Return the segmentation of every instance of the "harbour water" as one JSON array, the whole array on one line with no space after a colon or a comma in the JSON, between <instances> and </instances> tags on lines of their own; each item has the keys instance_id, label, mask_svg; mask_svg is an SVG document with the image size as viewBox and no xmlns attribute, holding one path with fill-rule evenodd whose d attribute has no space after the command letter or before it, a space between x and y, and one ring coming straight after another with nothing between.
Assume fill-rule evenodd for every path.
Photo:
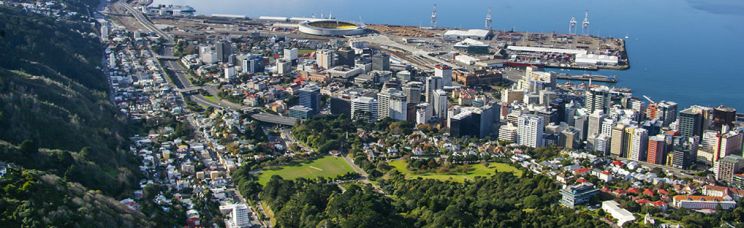
<instances>
[{"instance_id":1,"label":"harbour water","mask_svg":"<svg viewBox=\"0 0 744 228\"><path fill-rule=\"evenodd\" d=\"M633 0L611 1L571 0L502 0L498 1L466 0L453 1L449 0L379 0L369 1L347 0L171 0L155 0L154 4L183 4L193 6L199 14L237 14L251 17L264 16L326 16L330 14L337 18L359 22L429 26L432 4L438 4L438 25L447 27L480 28L484 27L484 18L489 7L493 10L493 28L500 30L510 30L567 33L569 20L573 15L580 22L588 10L590 23L589 33L593 35L627 38L626 43L632 67L625 71L600 71L592 73L618 76L618 86L631 88L637 96L646 95L657 101L670 100L677 102L683 107L694 104L713 106L724 104L744 112L744 74L741 69L744 64L744 0Z\"/></svg>"}]
</instances>

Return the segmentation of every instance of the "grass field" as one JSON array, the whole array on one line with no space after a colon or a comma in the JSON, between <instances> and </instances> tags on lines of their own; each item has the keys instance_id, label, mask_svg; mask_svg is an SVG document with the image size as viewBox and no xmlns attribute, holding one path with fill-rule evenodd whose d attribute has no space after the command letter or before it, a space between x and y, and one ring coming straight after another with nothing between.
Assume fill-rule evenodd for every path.
<instances>
[{"instance_id":1,"label":"grass field","mask_svg":"<svg viewBox=\"0 0 744 228\"><path fill-rule=\"evenodd\" d=\"M272 170L263 170L259 176L259 184L264 185L268 182L273 175L278 175L285 179L290 180L300 178L314 179L320 177L331 178L346 174L350 172L354 172L352 168L340 157L327 156L308 163L304 163L300 165L284 166L278 169Z\"/></svg>"},{"instance_id":2,"label":"grass field","mask_svg":"<svg viewBox=\"0 0 744 228\"><path fill-rule=\"evenodd\" d=\"M216 103L218 103L218 99L214 96L210 95L206 95L203 97L211 102Z\"/></svg>"},{"instance_id":3,"label":"grass field","mask_svg":"<svg viewBox=\"0 0 744 228\"><path fill-rule=\"evenodd\" d=\"M511 172L518 176L522 176L523 171L516 168L508 164L502 163L489 163L488 166L481 164L477 164L469 165L473 168L469 172L463 173L452 173L442 174L430 172L421 174L417 174L408 169L406 160L400 159L402 160L396 160L389 163L392 166L397 170L405 175L407 179L414 179L419 178L441 180L443 181L448 180L461 183L467 180L472 180L478 176L489 176L497 172Z\"/></svg>"}]
</instances>

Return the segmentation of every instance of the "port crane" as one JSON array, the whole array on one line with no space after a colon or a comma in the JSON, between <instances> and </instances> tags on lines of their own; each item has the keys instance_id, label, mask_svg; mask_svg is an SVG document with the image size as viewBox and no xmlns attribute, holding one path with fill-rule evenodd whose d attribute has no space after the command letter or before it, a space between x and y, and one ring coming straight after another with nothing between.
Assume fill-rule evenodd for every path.
<instances>
[{"instance_id":1,"label":"port crane","mask_svg":"<svg viewBox=\"0 0 744 228\"><path fill-rule=\"evenodd\" d=\"M432 28L436 28L437 26L437 5L435 4L434 3L431 15L431 24Z\"/></svg>"},{"instance_id":2,"label":"port crane","mask_svg":"<svg viewBox=\"0 0 744 228\"><path fill-rule=\"evenodd\" d=\"M576 18L572 16L569 22L569 29L568 33L571 34L576 34L576 28L577 22Z\"/></svg>"},{"instance_id":3,"label":"port crane","mask_svg":"<svg viewBox=\"0 0 744 228\"><path fill-rule=\"evenodd\" d=\"M492 10L489 6L486 17L485 18L485 29L490 30L492 29Z\"/></svg>"},{"instance_id":4,"label":"port crane","mask_svg":"<svg viewBox=\"0 0 744 228\"><path fill-rule=\"evenodd\" d=\"M582 33L584 34L588 34L589 32L589 26L590 24L589 19L589 15L588 11L585 11L585 17L582 22Z\"/></svg>"}]
</instances>

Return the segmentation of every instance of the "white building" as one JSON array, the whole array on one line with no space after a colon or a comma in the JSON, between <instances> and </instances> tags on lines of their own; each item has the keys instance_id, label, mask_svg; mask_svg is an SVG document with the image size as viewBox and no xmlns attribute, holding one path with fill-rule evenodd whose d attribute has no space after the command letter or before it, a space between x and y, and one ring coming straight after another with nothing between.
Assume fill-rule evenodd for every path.
<instances>
[{"instance_id":1,"label":"white building","mask_svg":"<svg viewBox=\"0 0 744 228\"><path fill-rule=\"evenodd\" d=\"M215 49L211 46L207 45L203 45L199 47L199 52L200 60L205 64L214 64L218 62L219 61L218 56Z\"/></svg>"},{"instance_id":2,"label":"white building","mask_svg":"<svg viewBox=\"0 0 744 228\"><path fill-rule=\"evenodd\" d=\"M400 91L396 89L392 88L386 88L381 91L378 95L378 119L390 118L396 120L406 120L407 114L407 107L406 96Z\"/></svg>"},{"instance_id":3,"label":"white building","mask_svg":"<svg viewBox=\"0 0 744 228\"><path fill-rule=\"evenodd\" d=\"M646 161L646 155L648 144L648 135L647 130L639 127L632 127L625 130L633 129L632 136L628 150L629 154L629 159L636 161Z\"/></svg>"},{"instance_id":4,"label":"white building","mask_svg":"<svg viewBox=\"0 0 744 228\"><path fill-rule=\"evenodd\" d=\"M284 49L284 54L283 59L289 62L291 62L298 59L298 50L297 48L293 48L291 49Z\"/></svg>"},{"instance_id":5,"label":"white building","mask_svg":"<svg viewBox=\"0 0 744 228\"><path fill-rule=\"evenodd\" d=\"M510 123L506 124L508 125L502 125L499 129L499 134L498 139L501 140L511 142L516 142L517 140L518 128Z\"/></svg>"},{"instance_id":6,"label":"white building","mask_svg":"<svg viewBox=\"0 0 744 228\"><path fill-rule=\"evenodd\" d=\"M225 220L226 227L231 228L244 228L252 226L250 219L250 214L249 216L250 211L248 207L244 204L233 204L231 205L220 206L220 210L224 213L229 213L229 218Z\"/></svg>"},{"instance_id":7,"label":"white building","mask_svg":"<svg viewBox=\"0 0 744 228\"><path fill-rule=\"evenodd\" d=\"M448 101L446 92L442 89L438 89L432 92L432 104L433 116L440 118L442 120L446 120L447 118Z\"/></svg>"},{"instance_id":8,"label":"white building","mask_svg":"<svg viewBox=\"0 0 744 228\"><path fill-rule=\"evenodd\" d=\"M442 85L443 87L452 86L452 81L453 73L452 68L446 65L436 65L435 68L434 77L437 77L442 78Z\"/></svg>"},{"instance_id":9,"label":"white building","mask_svg":"<svg viewBox=\"0 0 744 228\"><path fill-rule=\"evenodd\" d=\"M543 145L544 120L542 116L530 114L519 116L517 123L518 132L517 133L517 144L535 148L544 146Z\"/></svg>"},{"instance_id":10,"label":"white building","mask_svg":"<svg viewBox=\"0 0 744 228\"><path fill-rule=\"evenodd\" d=\"M362 119L367 121L372 122L378 119L378 102L376 99L369 97L362 97L364 96L355 98L351 102L351 113L352 119Z\"/></svg>"},{"instance_id":11,"label":"white building","mask_svg":"<svg viewBox=\"0 0 744 228\"><path fill-rule=\"evenodd\" d=\"M224 79L228 81L234 80L236 78L237 74L234 66L230 65L229 65L224 68Z\"/></svg>"},{"instance_id":12,"label":"white building","mask_svg":"<svg viewBox=\"0 0 744 228\"><path fill-rule=\"evenodd\" d=\"M331 50L324 49L322 50L318 50L316 54L316 61L319 67L323 69L331 69L334 65L335 67L335 51Z\"/></svg>"},{"instance_id":13,"label":"white building","mask_svg":"<svg viewBox=\"0 0 744 228\"><path fill-rule=\"evenodd\" d=\"M612 200L608 200L610 201L603 201L602 204L602 209L606 212L610 214L611 216L617 220L617 225L621 227L622 227L622 225L628 222L634 221L636 219L634 215L630 212L627 210L620 207L618 203Z\"/></svg>"},{"instance_id":14,"label":"white building","mask_svg":"<svg viewBox=\"0 0 744 228\"><path fill-rule=\"evenodd\" d=\"M443 39L447 41L456 41L465 39L482 40L487 40L491 38L493 34L490 30L480 29L470 29L468 30L447 30L443 35Z\"/></svg>"},{"instance_id":15,"label":"white building","mask_svg":"<svg viewBox=\"0 0 744 228\"><path fill-rule=\"evenodd\" d=\"M421 103L416 106L416 124L426 124L431 118L431 114L430 105L427 103Z\"/></svg>"},{"instance_id":16,"label":"white building","mask_svg":"<svg viewBox=\"0 0 744 228\"><path fill-rule=\"evenodd\" d=\"M281 75L282 76L289 75L292 71L291 61L281 60L279 61L278 60L276 64L277 68L277 74Z\"/></svg>"}]
</instances>

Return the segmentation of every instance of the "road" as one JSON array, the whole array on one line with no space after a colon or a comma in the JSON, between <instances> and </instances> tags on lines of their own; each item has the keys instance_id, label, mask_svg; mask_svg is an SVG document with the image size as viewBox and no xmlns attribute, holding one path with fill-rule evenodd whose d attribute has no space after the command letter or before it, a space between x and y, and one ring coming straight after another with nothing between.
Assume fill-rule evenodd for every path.
<instances>
[{"instance_id":1,"label":"road","mask_svg":"<svg viewBox=\"0 0 744 228\"><path fill-rule=\"evenodd\" d=\"M113 5L124 8L129 13L144 27L148 30L155 33L159 36L169 41L169 42L173 42L173 37L167 34L161 30L156 27L147 17L143 15L141 11L139 11L124 1L118 1Z\"/></svg>"}]
</instances>

